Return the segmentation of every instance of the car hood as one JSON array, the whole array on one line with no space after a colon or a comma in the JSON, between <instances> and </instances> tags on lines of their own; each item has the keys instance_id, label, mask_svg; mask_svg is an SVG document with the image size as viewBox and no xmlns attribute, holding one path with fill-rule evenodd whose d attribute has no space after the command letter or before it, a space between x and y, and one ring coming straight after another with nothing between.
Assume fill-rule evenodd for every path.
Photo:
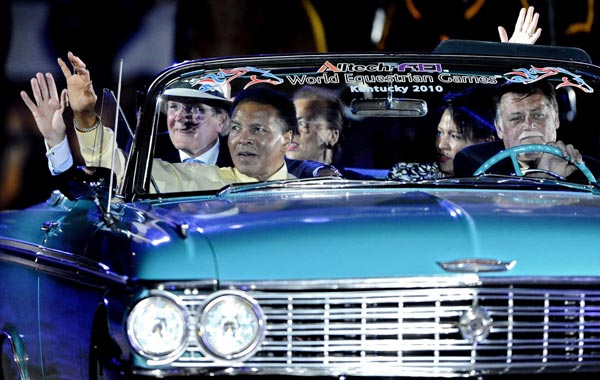
<instances>
[{"instance_id":1,"label":"car hood","mask_svg":"<svg viewBox=\"0 0 600 380\"><path fill-rule=\"evenodd\" d=\"M171 279L196 279L200 277L213 277L221 281L258 280L361 278L438 275L479 271L480 275L535 276L592 276L600 265L598 250L600 243L600 197L581 193L548 191L467 191L445 190L426 191L425 190L368 191L262 192L190 201L173 201L137 204L136 215L143 209L146 219L143 233L138 229L137 237L152 235L152 249L136 248L147 270L136 275L145 278L165 278L165 269ZM484 258L501 266L466 268L460 265L444 269L441 264L470 262ZM179 236L162 227L159 232L153 227L161 224L173 226L172 230L180 230ZM185 255L185 259L178 260L175 255Z\"/></svg>"}]
</instances>

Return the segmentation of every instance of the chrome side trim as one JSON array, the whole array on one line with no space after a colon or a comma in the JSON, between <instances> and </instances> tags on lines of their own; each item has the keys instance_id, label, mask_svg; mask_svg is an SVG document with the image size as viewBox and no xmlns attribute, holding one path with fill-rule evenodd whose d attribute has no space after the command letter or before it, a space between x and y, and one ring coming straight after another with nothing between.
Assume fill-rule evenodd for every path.
<instances>
[{"instance_id":1,"label":"chrome side trim","mask_svg":"<svg viewBox=\"0 0 600 380\"><path fill-rule=\"evenodd\" d=\"M63 251L52 249L39 245L12 239L0 239L0 261L11 262L38 270L47 273L72 279L75 275L80 282L86 278L93 282L109 282L121 285L125 285L128 280L127 276L121 276L111 271L101 264L75 254Z\"/></svg>"}]
</instances>

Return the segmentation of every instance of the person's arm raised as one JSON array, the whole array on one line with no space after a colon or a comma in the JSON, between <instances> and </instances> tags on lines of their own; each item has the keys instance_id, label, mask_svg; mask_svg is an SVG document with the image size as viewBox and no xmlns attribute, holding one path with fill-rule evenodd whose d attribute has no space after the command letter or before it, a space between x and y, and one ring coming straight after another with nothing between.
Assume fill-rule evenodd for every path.
<instances>
[{"instance_id":1,"label":"person's arm raised","mask_svg":"<svg viewBox=\"0 0 600 380\"><path fill-rule=\"evenodd\" d=\"M66 125L63 118L63 113L66 107L67 99L67 91L63 90L59 96L52 74L48 73L44 74L38 72L35 77L30 80L34 100L33 101L26 91L21 91L20 95L33 116L37 127L44 138L45 143L47 147L47 153L49 168L52 174L55 175L62 173L73 165L73 158L71 153L66 135Z\"/></svg>"},{"instance_id":2,"label":"person's arm raised","mask_svg":"<svg viewBox=\"0 0 600 380\"><path fill-rule=\"evenodd\" d=\"M531 7L521 9L512 35L509 40L505 27L498 26L498 30L501 42L510 43L533 44L537 41L541 34L542 29L537 27L540 13L534 12L534 6L529 6Z\"/></svg>"},{"instance_id":3,"label":"person's arm raised","mask_svg":"<svg viewBox=\"0 0 600 380\"><path fill-rule=\"evenodd\" d=\"M66 138L66 126L63 118L63 114L66 107L67 97L67 91L63 90L59 96L53 76L49 73L43 74L38 72L35 77L30 80L31 87L34 101L25 90L20 92L22 99L32 114L37 126L49 148L56 146Z\"/></svg>"},{"instance_id":4,"label":"person's arm raised","mask_svg":"<svg viewBox=\"0 0 600 380\"><path fill-rule=\"evenodd\" d=\"M73 73L62 58L58 58L58 63L65 78L67 83L67 87L69 103L74 115L74 125L79 132L91 131L97 127L98 117L95 111L95 107L97 100L97 96L94 90L89 70L86 68L86 64L77 56L70 52L68 52L68 59L73 69Z\"/></svg>"}]
</instances>

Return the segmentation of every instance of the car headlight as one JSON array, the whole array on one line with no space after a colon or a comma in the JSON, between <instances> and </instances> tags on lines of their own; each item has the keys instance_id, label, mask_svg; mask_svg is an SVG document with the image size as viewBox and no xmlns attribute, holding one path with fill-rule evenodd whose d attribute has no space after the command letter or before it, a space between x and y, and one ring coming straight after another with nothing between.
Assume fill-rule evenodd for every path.
<instances>
[{"instance_id":1,"label":"car headlight","mask_svg":"<svg viewBox=\"0 0 600 380\"><path fill-rule=\"evenodd\" d=\"M184 350L187 342L187 312L171 296L161 293L153 293L154 295L144 299L135 305L127 319L127 332L129 340L135 350L142 355L153 360L163 362L176 357Z\"/></svg>"},{"instance_id":2,"label":"car headlight","mask_svg":"<svg viewBox=\"0 0 600 380\"><path fill-rule=\"evenodd\" d=\"M221 359L233 360L248 356L258 348L264 336L264 314L256 301L241 292L226 291L217 293L207 300L200 314L198 322L198 332L200 340L207 353Z\"/></svg>"}]
</instances>

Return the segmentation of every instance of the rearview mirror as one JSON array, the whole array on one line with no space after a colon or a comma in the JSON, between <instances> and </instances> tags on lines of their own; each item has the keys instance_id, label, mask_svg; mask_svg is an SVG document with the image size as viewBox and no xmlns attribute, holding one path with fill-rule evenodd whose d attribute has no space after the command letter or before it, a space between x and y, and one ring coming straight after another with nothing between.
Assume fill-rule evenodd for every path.
<instances>
[{"instance_id":1,"label":"rearview mirror","mask_svg":"<svg viewBox=\"0 0 600 380\"><path fill-rule=\"evenodd\" d=\"M372 117L422 117L426 115L428 111L427 104L424 100L420 99L396 98L376 98L372 99L355 99L351 102L350 109L352 113L359 116Z\"/></svg>"}]
</instances>

